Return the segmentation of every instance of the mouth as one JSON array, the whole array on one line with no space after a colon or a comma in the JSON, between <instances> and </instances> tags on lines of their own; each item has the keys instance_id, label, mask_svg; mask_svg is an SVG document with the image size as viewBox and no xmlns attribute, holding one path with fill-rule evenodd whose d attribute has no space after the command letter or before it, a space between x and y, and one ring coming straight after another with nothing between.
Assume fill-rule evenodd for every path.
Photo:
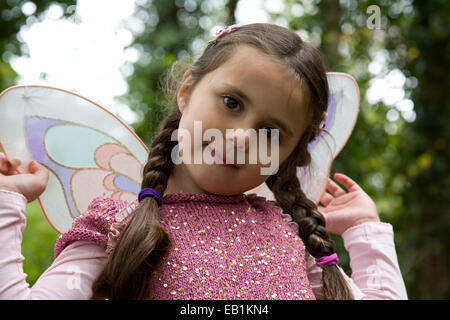
<instances>
[{"instance_id":1,"label":"mouth","mask_svg":"<svg viewBox=\"0 0 450 320\"><path fill-rule=\"evenodd\" d=\"M219 165L226 167L238 169L238 166L234 164L227 164L226 161L226 156L221 154L221 153L215 151L217 150L213 149L211 151L211 156L216 159L222 159L223 161L223 163Z\"/></svg>"}]
</instances>

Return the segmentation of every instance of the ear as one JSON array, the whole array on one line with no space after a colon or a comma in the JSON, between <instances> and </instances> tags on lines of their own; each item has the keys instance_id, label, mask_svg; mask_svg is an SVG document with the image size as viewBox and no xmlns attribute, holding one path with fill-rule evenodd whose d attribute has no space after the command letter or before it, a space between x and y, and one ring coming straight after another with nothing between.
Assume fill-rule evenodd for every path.
<instances>
[{"instance_id":1,"label":"ear","mask_svg":"<svg viewBox=\"0 0 450 320\"><path fill-rule=\"evenodd\" d=\"M188 103L191 92L192 84L193 83L192 74L190 70L187 70L184 74L182 82L177 94L177 101L178 107L181 113L183 113L184 109L187 104Z\"/></svg>"}]
</instances>

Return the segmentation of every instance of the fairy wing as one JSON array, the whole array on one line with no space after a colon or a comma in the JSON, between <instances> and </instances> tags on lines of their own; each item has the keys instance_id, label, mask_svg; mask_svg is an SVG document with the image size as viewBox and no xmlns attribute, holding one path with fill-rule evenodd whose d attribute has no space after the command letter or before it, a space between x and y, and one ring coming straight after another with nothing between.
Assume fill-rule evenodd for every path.
<instances>
[{"instance_id":1,"label":"fairy wing","mask_svg":"<svg viewBox=\"0 0 450 320\"><path fill-rule=\"evenodd\" d=\"M139 192L142 178L142 168L148 157L148 148L129 127L113 114L97 104L72 92L45 86L17 86L5 90L0 96L0 147L10 160L16 158L23 161L19 169L25 173L29 161L36 160L49 169L49 180L46 190L39 198L40 205L49 223L57 232L62 233L70 228L74 218L85 212L90 202L96 197L102 195L122 200L133 201Z\"/></svg>"},{"instance_id":2,"label":"fairy wing","mask_svg":"<svg viewBox=\"0 0 450 320\"><path fill-rule=\"evenodd\" d=\"M343 73L329 72L327 75L330 91L329 103L327 109L328 115L324 129L330 133L328 134L324 132L307 146L311 156L311 163L307 167L297 167L297 175L300 181L301 187L307 197L311 200L318 204L321 197L325 191L327 182L333 161L345 145L349 138L353 130L358 115L360 102L360 97L358 84L353 77L348 74ZM255 193L269 200L274 200L274 195L265 183L245 193Z\"/></svg>"}]
</instances>

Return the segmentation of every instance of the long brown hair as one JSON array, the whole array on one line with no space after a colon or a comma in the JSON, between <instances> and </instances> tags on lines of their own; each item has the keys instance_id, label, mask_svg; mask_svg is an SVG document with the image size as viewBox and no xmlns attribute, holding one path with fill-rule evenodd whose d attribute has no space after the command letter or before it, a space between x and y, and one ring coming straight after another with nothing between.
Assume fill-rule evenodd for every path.
<instances>
[{"instance_id":1,"label":"long brown hair","mask_svg":"<svg viewBox=\"0 0 450 320\"><path fill-rule=\"evenodd\" d=\"M295 32L273 24L256 24L246 25L216 40L209 42L201 56L191 66L180 61L173 65L167 77L166 88L172 102L172 111L162 124L159 133L152 142L148 160L143 171L142 188L154 188L163 194L173 167L171 152L176 145L171 139L172 132L178 128L181 117L176 98L180 85L179 71L190 70L193 81L191 89L208 73L217 68L229 58L240 45L248 45L258 49L263 53L278 59L287 65L297 79L308 97L309 124L294 150L280 166L278 173L267 178L266 183L274 194L277 204L299 224L299 234L310 254L317 258L335 253L335 246L325 229L325 220L313 201L307 198L301 188L296 172L297 166L307 166L312 160L307 148L308 144L316 138L323 112L327 109L329 91L325 68L319 53L316 49L301 39ZM115 249L110 256L104 268L92 285L93 299L145 299L149 297L149 281L151 273L156 271L170 248L170 240L167 232L160 223L158 206L153 198L148 197L143 200L136 209L130 222L121 235ZM323 289L324 299L354 299L339 268L335 265L323 268Z\"/></svg>"}]
</instances>

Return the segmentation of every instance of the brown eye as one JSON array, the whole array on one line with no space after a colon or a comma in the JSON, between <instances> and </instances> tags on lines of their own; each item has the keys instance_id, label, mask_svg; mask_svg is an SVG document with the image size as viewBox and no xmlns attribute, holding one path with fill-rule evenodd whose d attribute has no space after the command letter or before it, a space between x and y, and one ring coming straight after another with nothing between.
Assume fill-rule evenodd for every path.
<instances>
[{"instance_id":1,"label":"brown eye","mask_svg":"<svg viewBox=\"0 0 450 320\"><path fill-rule=\"evenodd\" d=\"M240 111L241 106L240 106L239 102L235 99L229 96L224 96L223 99L225 106L232 111Z\"/></svg>"}]
</instances>

